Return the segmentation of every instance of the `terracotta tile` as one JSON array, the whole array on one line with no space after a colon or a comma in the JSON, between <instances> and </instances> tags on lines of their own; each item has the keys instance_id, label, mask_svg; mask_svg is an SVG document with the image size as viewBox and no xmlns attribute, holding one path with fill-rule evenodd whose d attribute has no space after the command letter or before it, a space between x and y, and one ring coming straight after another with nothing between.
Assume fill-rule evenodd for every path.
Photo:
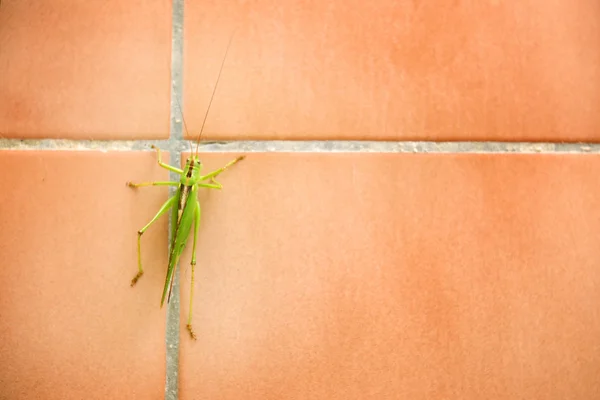
<instances>
[{"instance_id":1,"label":"terracotta tile","mask_svg":"<svg viewBox=\"0 0 600 400\"><path fill-rule=\"evenodd\" d=\"M156 164L155 153L43 152L2 151L0 155L0 167L3 189L0 193L0 220L2 224L0 250L3 260L0 276L4 289L0 301L0 358L3 366L0 373L1 399L106 399L129 398L164 399L165 369L165 310L159 308L166 259L167 227L166 220L160 222L144 236L143 251L146 272L135 288L130 288L130 280L137 271L136 250L137 230L143 226L166 198L166 189L150 188L143 195L125 186L126 180L164 179L167 175Z\"/></svg>"},{"instance_id":2,"label":"terracotta tile","mask_svg":"<svg viewBox=\"0 0 600 400\"><path fill-rule=\"evenodd\" d=\"M236 169L222 175L223 191L202 192L203 218L200 234L194 319L199 341L193 342L182 329L181 364L181 399L403 399L593 399L600 391L600 261L600 197L596 172L600 166L598 155L571 156L519 155L335 154L251 154ZM188 251L182 262L182 317L186 316L190 276ZM233 158L233 154L203 155L207 169L213 169Z\"/></svg>"},{"instance_id":3,"label":"terracotta tile","mask_svg":"<svg viewBox=\"0 0 600 400\"><path fill-rule=\"evenodd\" d=\"M161 0L124 2L113 0L103 1L100 7L96 3L68 0L43 1L3 1L0 17L0 134L4 137L34 138L49 137L88 139L122 139L163 138L168 135L170 104L171 2Z\"/></svg>"},{"instance_id":4,"label":"terracotta tile","mask_svg":"<svg viewBox=\"0 0 600 400\"><path fill-rule=\"evenodd\" d=\"M572 2L549 2L542 0L511 2L492 0L480 2L401 2L393 0L357 1L338 0L334 1L301 0L282 4L276 0L232 1L187 1L185 5L185 111L188 124L196 133L200 128L230 34L237 29L206 127L206 137L217 139L372 139L452 140L599 141L600 119L596 110L600 99L600 3L595 0Z\"/></svg>"}]
</instances>

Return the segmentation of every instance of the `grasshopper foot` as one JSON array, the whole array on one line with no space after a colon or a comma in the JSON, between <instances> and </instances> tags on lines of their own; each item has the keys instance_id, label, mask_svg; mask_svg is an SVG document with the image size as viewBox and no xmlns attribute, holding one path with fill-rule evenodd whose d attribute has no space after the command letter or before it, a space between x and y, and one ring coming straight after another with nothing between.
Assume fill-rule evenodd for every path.
<instances>
[{"instance_id":1,"label":"grasshopper foot","mask_svg":"<svg viewBox=\"0 0 600 400\"><path fill-rule=\"evenodd\" d=\"M197 337L195 333L192 328L191 324L187 324L187 330L189 331L190 335L193 340L197 340Z\"/></svg>"},{"instance_id":2,"label":"grasshopper foot","mask_svg":"<svg viewBox=\"0 0 600 400\"><path fill-rule=\"evenodd\" d=\"M143 274L143 272L138 272L134 278L132 279L131 284L130 286L132 287L136 284L139 279Z\"/></svg>"}]
</instances>

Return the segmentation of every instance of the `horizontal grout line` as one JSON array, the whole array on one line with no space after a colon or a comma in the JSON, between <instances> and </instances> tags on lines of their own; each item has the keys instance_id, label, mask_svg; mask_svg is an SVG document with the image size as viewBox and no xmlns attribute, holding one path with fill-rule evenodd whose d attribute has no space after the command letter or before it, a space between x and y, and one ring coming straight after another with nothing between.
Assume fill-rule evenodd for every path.
<instances>
[{"instance_id":1,"label":"horizontal grout line","mask_svg":"<svg viewBox=\"0 0 600 400\"><path fill-rule=\"evenodd\" d=\"M275 152L370 153L600 153L600 143L501 142L444 142L422 141L279 141L211 141L202 142L200 146L201 152L242 152L246 153L259 152ZM0 150L51 150L74 151L151 151L150 145L155 145L167 151L179 152L188 151L196 142L179 139L122 141L111 140L24 139L0 139Z\"/></svg>"}]
</instances>

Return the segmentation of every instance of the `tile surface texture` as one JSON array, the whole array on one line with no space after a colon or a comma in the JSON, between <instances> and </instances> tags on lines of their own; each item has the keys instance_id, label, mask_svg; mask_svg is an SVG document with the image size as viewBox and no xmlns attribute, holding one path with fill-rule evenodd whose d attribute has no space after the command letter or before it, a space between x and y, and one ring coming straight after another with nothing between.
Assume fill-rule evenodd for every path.
<instances>
[{"instance_id":1,"label":"tile surface texture","mask_svg":"<svg viewBox=\"0 0 600 400\"><path fill-rule=\"evenodd\" d=\"M5 287L0 298L0 399L173 399L179 382L179 399L322 399L591 400L600 394L600 203L598 154L582 154L587 144L572 144L575 154L425 154L441 141L458 141L459 151L476 151L494 143L473 141L542 141L540 151L552 151L554 142L600 142L600 2L516 1L445 2L274 0L186 0L183 15L178 2L161 0L118 2L0 0L0 138L2 147L21 146L20 139L60 139L24 142L29 148L100 147L109 151L0 151L0 280ZM198 246L193 322L199 340L193 343L184 329L189 308L191 238L181 260L180 350L160 303L167 263L167 216L162 217L143 237L142 252L145 273L134 289L128 285L137 271L136 232L149 222L167 198L166 187L127 188L125 181L168 180L169 173L156 164L156 153L127 151L169 137L170 117L180 118L170 95L181 96L190 137L199 133L229 38L234 36L202 139L231 140L227 153L200 154L208 173L249 149L246 160L219 176L224 190L201 190L202 221ZM401 144L420 150L421 154L382 152L401 145L378 140L434 141ZM184 149L175 123L171 142L159 142L164 149ZM316 142L236 142L255 139L320 140ZM338 149L361 147L364 153L337 153ZM260 153L276 147L299 152ZM301 152L318 145L322 153Z\"/></svg>"},{"instance_id":2,"label":"tile surface texture","mask_svg":"<svg viewBox=\"0 0 600 400\"><path fill-rule=\"evenodd\" d=\"M170 66L171 60L171 1L156 0L146 1L126 1L108 0L101 3L69 0L35 1L3 0L0 11L0 137L24 138L129 139L148 139L167 138L169 129Z\"/></svg>"},{"instance_id":3,"label":"tile surface texture","mask_svg":"<svg viewBox=\"0 0 600 400\"><path fill-rule=\"evenodd\" d=\"M597 176L600 160L597 156L372 154L368 155L250 154L242 164L222 175L223 191L202 192L203 218L199 241L194 310L194 323L199 340L193 343L183 329L181 337L181 399L217 398L222 399L501 399L588 400L600 393L600 274L598 244L600 221ZM182 257L182 318L186 318L190 278L189 251ZM209 171L227 162L232 154L202 155Z\"/></svg>"},{"instance_id":4,"label":"tile surface texture","mask_svg":"<svg viewBox=\"0 0 600 400\"><path fill-rule=\"evenodd\" d=\"M235 34L206 126L206 137L217 139L320 139L563 141L598 141L600 137L600 117L596 109L600 101L600 2L593 0L573 2L549 2L544 0L456 2L424 2L338 0L330 1L307 0L282 3L276 0L234 1L190 1L185 3L184 106L186 118L191 131L197 132L200 128L230 35Z\"/></svg>"},{"instance_id":5,"label":"tile surface texture","mask_svg":"<svg viewBox=\"0 0 600 400\"><path fill-rule=\"evenodd\" d=\"M4 189L0 193L0 253L3 259L0 275L3 291L0 301L0 357L0 399L163 399L165 377L165 310L159 308L166 263L166 218L144 235L143 245L145 273L134 289L128 285L137 271L136 246L137 230L147 223L166 198L166 189L151 188L145 193L137 192L125 186L126 180L165 179L167 174L157 166L153 153L41 152L1 151L0 156L0 181Z\"/></svg>"}]
</instances>

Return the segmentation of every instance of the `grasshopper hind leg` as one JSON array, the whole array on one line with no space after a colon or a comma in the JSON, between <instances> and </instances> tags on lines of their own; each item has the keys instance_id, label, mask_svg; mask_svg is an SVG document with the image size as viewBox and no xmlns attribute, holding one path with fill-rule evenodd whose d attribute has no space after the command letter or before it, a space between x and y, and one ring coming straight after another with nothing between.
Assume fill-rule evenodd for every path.
<instances>
[{"instance_id":1,"label":"grasshopper hind leg","mask_svg":"<svg viewBox=\"0 0 600 400\"><path fill-rule=\"evenodd\" d=\"M158 212L152 219L148 224L138 231L137 247L138 267L138 272L132 280L131 283L131 287L133 287L141 277L144 272L142 267L141 256L141 238L143 234L157 219L168 211L174 204L176 200L175 195L166 201L162 206Z\"/></svg>"},{"instance_id":2,"label":"grasshopper hind leg","mask_svg":"<svg viewBox=\"0 0 600 400\"><path fill-rule=\"evenodd\" d=\"M194 217L194 226L193 245L192 249L191 270L192 268L191 278L190 301L188 319L186 327L192 339L197 340L196 334L193 330L191 322L192 322L192 312L193 300L195 277L194 277L196 262L196 248L198 232L200 223L201 213L200 203L197 199L196 201Z\"/></svg>"}]
</instances>

